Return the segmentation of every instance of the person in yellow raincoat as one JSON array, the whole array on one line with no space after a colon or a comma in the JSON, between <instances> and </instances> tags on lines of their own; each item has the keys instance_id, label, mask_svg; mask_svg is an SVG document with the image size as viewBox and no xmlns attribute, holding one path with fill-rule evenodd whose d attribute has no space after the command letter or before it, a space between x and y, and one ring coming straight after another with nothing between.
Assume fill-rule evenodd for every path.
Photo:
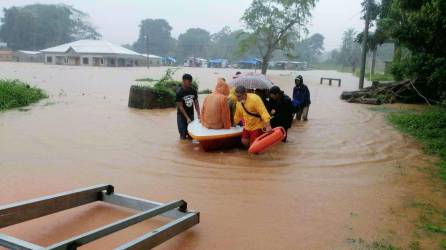
<instances>
[{"instance_id":1,"label":"person in yellow raincoat","mask_svg":"<svg viewBox=\"0 0 446 250\"><path fill-rule=\"evenodd\" d=\"M204 127L211 129L229 129L231 126L231 117L230 108L228 104L228 96L230 91L228 85L223 78L219 78L215 89L213 93L207 96L204 101L202 110L201 115L201 122Z\"/></svg>"},{"instance_id":2,"label":"person in yellow raincoat","mask_svg":"<svg viewBox=\"0 0 446 250\"><path fill-rule=\"evenodd\" d=\"M244 127L242 137L242 143L245 147L249 147L255 140L265 132L269 134L272 130L270 122L271 118L262 100L258 95L251 93L247 93L246 88L242 86L238 86L235 91L236 97L238 101L236 105L236 111L234 117L234 123L237 124L243 120Z\"/></svg>"}]
</instances>

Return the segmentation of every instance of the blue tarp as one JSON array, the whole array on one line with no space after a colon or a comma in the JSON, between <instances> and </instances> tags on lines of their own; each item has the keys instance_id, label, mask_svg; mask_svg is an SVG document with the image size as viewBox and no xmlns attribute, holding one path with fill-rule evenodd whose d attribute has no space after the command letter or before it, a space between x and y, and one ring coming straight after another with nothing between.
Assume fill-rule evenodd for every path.
<instances>
[{"instance_id":1,"label":"blue tarp","mask_svg":"<svg viewBox=\"0 0 446 250\"><path fill-rule=\"evenodd\" d=\"M258 59L253 58L255 59L250 59L244 60L239 62L239 64L255 65L257 65L261 64L262 61Z\"/></svg>"},{"instance_id":2,"label":"blue tarp","mask_svg":"<svg viewBox=\"0 0 446 250\"><path fill-rule=\"evenodd\" d=\"M172 63L176 63L177 62L175 58L173 57L163 57L162 61Z\"/></svg>"}]
</instances>

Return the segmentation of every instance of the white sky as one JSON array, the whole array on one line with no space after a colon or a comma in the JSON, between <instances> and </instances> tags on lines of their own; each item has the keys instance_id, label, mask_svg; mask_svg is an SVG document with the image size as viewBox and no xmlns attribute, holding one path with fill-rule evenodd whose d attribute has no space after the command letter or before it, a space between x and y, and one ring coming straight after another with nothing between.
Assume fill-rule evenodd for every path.
<instances>
[{"instance_id":1,"label":"white sky","mask_svg":"<svg viewBox=\"0 0 446 250\"><path fill-rule=\"evenodd\" d=\"M133 43L137 38L139 30L138 26L142 19L149 18L165 18L173 28L173 36L176 37L183 32L192 27L198 27L203 28L213 33L217 32L226 25L234 29L241 28L240 18L245 10L250 4L252 0L144 0L0 0L0 9L7 7L38 3L63 3L72 5L76 8L88 13L91 17L91 21L106 40L119 44ZM325 49L330 50L336 48L340 45L343 31L351 27L359 31L363 25L360 19L361 0L319 0L316 7L313 11L313 17L309 28L310 34L319 33L325 36Z\"/></svg>"}]
</instances>

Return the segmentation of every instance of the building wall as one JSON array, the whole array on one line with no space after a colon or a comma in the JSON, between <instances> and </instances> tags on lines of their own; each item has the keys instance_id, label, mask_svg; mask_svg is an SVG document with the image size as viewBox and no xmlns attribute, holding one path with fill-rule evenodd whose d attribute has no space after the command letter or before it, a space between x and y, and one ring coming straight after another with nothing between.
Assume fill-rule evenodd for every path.
<instances>
[{"instance_id":1,"label":"building wall","mask_svg":"<svg viewBox=\"0 0 446 250\"><path fill-rule=\"evenodd\" d=\"M70 65L88 66L107 67L125 67L144 66L144 58L136 58L129 56L118 56L95 54L78 54L70 53L66 54L46 53L45 52L44 59L45 64Z\"/></svg>"},{"instance_id":2,"label":"building wall","mask_svg":"<svg viewBox=\"0 0 446 250\"><path fill-rule=\"evenodd\" d=\"M13 61L18 62L31 62L42 63L44 62L44 58L43 55L39 54L32 55L19 52L15 52L13 56Z\"/></svg>"},{"instance_id":3,"label":"building wall","mask_svg":"<svg viewBox=\"0 0 446 250\"><path fill-rule=\"evenodd\" d=\"M0 61L12 61L13 59L13 52L11 51L0 51Z\"/></svg>"}]
</instances>

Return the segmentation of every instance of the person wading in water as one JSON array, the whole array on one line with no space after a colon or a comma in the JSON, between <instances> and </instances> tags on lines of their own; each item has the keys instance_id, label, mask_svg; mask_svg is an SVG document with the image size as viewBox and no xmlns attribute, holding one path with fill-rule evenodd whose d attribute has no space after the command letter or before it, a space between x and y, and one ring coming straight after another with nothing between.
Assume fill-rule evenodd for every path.
<instances>
[{"instance_id":1,"label":"person wading in water","mask_svg":"<svg viewBox=\"0 0 446 250\"><path fill-rule=\"evenodd\" d=\"M180 135L180 139L184 140L188 139L187 125L194 120L194 105L196 110L198 119L200 119L200 110L197 91L192 86L192 76L189 74L184 74L182 78L183 85L177 89L176 93L177 113L177 120L178 130Z\"/></svg>"},{"instance_id":2,"label":"person wading in water","mask_svg":"<svg viewBox=\"0 0 446 250\"><path fill-rule=\"evenodd\" d=\"M261 98L255 94L247 93L246 88L242 86L238 86L235 90L236 98L237 98L236 111L234 117L234 123L237 124L243 120L244 127L242 137L242 144L247 148L254 142L256 138L263 134L263 129L265 129L265 132L270 133L272 129L271 127L270 120L271 118Z\"/></svg>"},{"instance_id":3,"label":"person wading in water","mask_svg":"<svg viewBox=\"0 0 446 250\"><path fill-rule=\"evenodd\" d=\"M273 86L270 90L269 110L272 117L271 121L271 125L273 128L278 127L283 127L288 133L288 130L291 126L293 118L294 108L293 108L291 99L277 86ZM286 142L287 138L283 138L283 142Z\"/></svg>"},{"instance_id":4,"label":"person wading in water","mask_svg":"<svg viewBox=\"0 0 446 250\"><path fill-rule=\"evenodd\" d=\"M293 92L293 104L296 108L296 120L299 120L303 119L305 121L309 120L308 119L308 115L309 109L311 102L310 96L310 92L308 88L304 83L303 81L303 77L300 75L295 78L295 86Z\"/></svg>"}]
</instances>

